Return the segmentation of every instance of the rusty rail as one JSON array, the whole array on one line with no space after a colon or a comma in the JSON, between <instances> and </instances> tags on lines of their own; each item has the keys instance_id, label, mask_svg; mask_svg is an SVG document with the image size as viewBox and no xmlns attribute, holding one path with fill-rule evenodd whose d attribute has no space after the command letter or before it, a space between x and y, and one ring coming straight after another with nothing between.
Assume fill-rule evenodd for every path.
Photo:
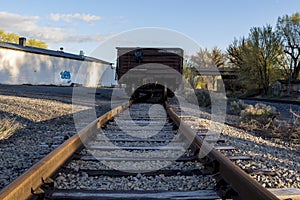
<instances>
[{"instance_id":1,"label":"rusty rail","mask_svg":"<svg viewBox=\"0 0 300 200\"><path fill-rule=\"evenodd\" d=\"M238 193L240 199L259 200L275 200L279 199L275 195L265 188L246 173L240 168L222 154L216 150L211 148L209 145L198 136L196 134L190 127L183 122L168 104L166 101L167 114L168 113L170 117L175 123L179 128L180 132L189 140L193 140L194 144L196 145L198 149L209 152L208 155L209 159L217 163L218 171L225 182L230 185L233 190Z\"/></svg>"},{"instance_id":2,"label":"rusty rail","mask_svg":"<svg viewBox=\"0 0 300 200\"><path fill-rule=\"evenodd\" d=\"M32 191L37 189L43 184L43 180L45 180L57 171L70 157L73 153L83 145L83 141L88 139L94 130L102 126L107 121L121 112L126 108L130 106L133 102L132 101L115 108L94 121L68 140L37 163L13 182L0 191L0 200L17 199L29 199L32 195ZM265 200L278 199L274 194L262 186L227 158L215 149L210 150L210 147L206 147L205 142L199 137L195 137L195 132L178 117L170 106L166 104L168 114L177 125L182 133L189 139L193 139L195 145L199 148L209 151L208 156L209 158L218 163L218 170L223 179L238 193L241 199L261 199Z\"/></svg>"},{"instance_id":3,"label":"rusty rail","mask_svg":"<svg viewBox=\"0 0 300 200\"><path fill-rule=\"evenodd\" d=\"M128 107L134 102L131 101L123 105L117 107L108 112L94 121L84 128L77 134L72 137L57 148L33 166L27 171L13 182L4 188L0 192L0 200L12 200L27 199L32 196L32 192L38 188L43 184L43 180L45 180L57 171L70 157L73 153L83 145L83 140L86 140L92 133L95 128L99 127L107 121L121 112Z\"/></svg>"}]
</instances>

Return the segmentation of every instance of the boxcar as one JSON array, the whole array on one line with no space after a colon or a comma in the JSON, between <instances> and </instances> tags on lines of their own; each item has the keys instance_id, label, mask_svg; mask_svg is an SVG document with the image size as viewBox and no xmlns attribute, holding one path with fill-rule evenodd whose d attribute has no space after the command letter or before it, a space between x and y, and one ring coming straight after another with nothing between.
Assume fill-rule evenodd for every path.
<instances>
[{"instance_id":1,"label":"boxcar","mask_svg":"<svg viewBox=\"0 0 300 200\"><path fill-rule=\"evenodd\" d=\"M180 48L141 48L121 47L117 47L117 64L116 73L119 84L127 84L125 89L128 94L137 96L141 93L158 92L162 92L168 95L168 96L172 96L174 91L178 88L181 82L182 78L181 76L183 68L183 50Z\"/></svg>"}]
</instances>

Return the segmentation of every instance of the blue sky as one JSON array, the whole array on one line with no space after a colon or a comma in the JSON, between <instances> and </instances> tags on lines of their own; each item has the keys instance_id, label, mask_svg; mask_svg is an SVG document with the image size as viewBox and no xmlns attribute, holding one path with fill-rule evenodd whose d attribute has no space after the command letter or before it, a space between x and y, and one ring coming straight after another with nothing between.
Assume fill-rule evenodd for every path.
<instances>
[{"instance_id":1,"label":"blue sky","mask_svg":"<svg viewBox=\"0 0 300 200\"><path fill-rule=\"evenodd\" d=\"M196 0L147 0L108 0L104 1L100 0L88 0L84 1L70 0L53 0L49 1L33 0L11 0L1 4L0 11L0 28L8 32L14 32L23 36L31 38L36 38L45 41L51 49L58 49L63 46L66 52L78 53L81 49L87 54L91 54L96 48L108 38L123 31L145 27L157 27L171 29L182 33L193 39L202 47L206 47L210 49L216 45L224 51L235 37L247 36L251 27L269 24L274 27L278 17L286 14L290 15L300 10L300 4L299 0Z\"/></svg>"}]
</instances>

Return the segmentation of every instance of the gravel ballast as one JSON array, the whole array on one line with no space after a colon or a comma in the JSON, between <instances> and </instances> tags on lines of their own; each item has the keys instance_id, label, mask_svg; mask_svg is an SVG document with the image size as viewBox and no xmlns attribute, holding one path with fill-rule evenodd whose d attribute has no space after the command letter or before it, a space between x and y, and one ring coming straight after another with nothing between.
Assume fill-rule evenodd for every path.
<instances>
[{"instance_id":1,"label":"gravel ballast","mask_svg":"<svg viewBox=\"0 0 300 200\"><path fill-rule=\"evenodd\" d=\"M19 125L19 129L10 137L4 140L0 140L0 189L6 186L40 160L46 155L73 135L77 133L74 124L72 106L72 88L46 87L26 87L25 91L18 91L18 86L8 86L6 87L0 86L0 117L15 120ZM104 91L102 96L96 100L96 110L98 115L103 114L110 109L109 93ZM76 110L84 112L84 110L90 109L90 107L83 105L74 105ZM58 95L55 95L54 89ZM59 94L57 91L61 91Z\"/></svg>"},{"instance_id":2,"label":"gravel ballast","mask_svg":"<svg viewBox=\"0 0 300 200\"><path fill-rule=\"evenodd\" d=\"M197 161L181 162L174 161L181 156L188 157L192 156L189 151L182 147L185 145L178 142L173 142L168 145L154 140L158 139L162 139L160 135L168 136L170 138L176 136L177 131L173 131L173 123L166 123L166 119L160 115L165 111L156 105L139 103L131 106L130 118L139 118L138 122L142 122L145 117L153 116L151 125L147 126L136 126L133 124L129 125L128 116L123 113L114 118L114 121L105 126L103 132L107 135L115 135L115 130L118 125L125 125L122 129L123 134L128 133L127 139L139 139L143 136L147 136L153 140L146 142L142 141L124 142L117 142L113 145L108 147L119 147L108 150L93 149L88 151L84 149L78 155L88 155L91 153L100 160L87 161L81 160L73 160L63 169L59 172L59 176L55 178L55 184L57 189L74 189L97 190L141 190L168 191L173 190L188 191L213 189L215 185L215 179L210 175L202 175L203 165ZM112 174L109 176L91 174L85 173L92 169L94 170L113 169L125 172L136 172L129 176L125 175L116 177ZM92 140L89 144L89 146L107 147L107 142ZM120 150L121 145L123 147L142 147L142 149L136 150ZM190 173L188 176L184 171L201 171L201 173ZM149 137L154 130L161 130L165 131L158 131L154 137ZM135 133L138 131L145 134L137 134L135 138L131 138L131 134ZM165 149L153 150L156 147L169 147ZM172 174L165 175L166 170L173 171ZM152 172L152 175L146 174L141 172ZM121 159L117 161L109 160L119 158ZM152 113L147 116L151 107ZM101 132L96 135L99 139ZM149 147L149 150L144 149ZM169 150L170 147L174 147Z\"/></svg>"},{"instance_id":3,"label":"gravel ballast","mask_svg":"<svg viewBox=\"0 0 300 200\"><path fill-rule=\"evenodd\" d=\"M276 173L272 176L268 175L250 175L265 187L270 188L300 188L300 146L299 142L277 139L257 137L254 132L248 132L232 126L223 124L215 123L216 126L223 127L223 129L220 134L220 138L227 140L224 145L233 146L238 149L234 154L243 155L247 155L252 157L252 161L235 161L242 168L248 170L260 170L258 169L269 170ZM177 107L176 111L181 114L183 120L189 124L195 129L203 130L211 125L210 114L207 112L208 108L200 109L194 105L191 104L187 103L181 105L180 109ZM226 117L226 123L231 120L229 116ZM284 107L288 105L279 105L277 102L277 106ZM175 102L173 104L176 109Z\"/></svg>"},{"instance_id":4,"label":"gravel ballast","mask_svg":"<svg viewBox=\"0 0 300 200\"><path fill-rule=\"evenodd\" d=\"M20 129L16 131L14 135L5 140L0 140L0 189L6 186L64 141L76 133L73 119L72 108L72 98L71 93L65 94L66 87L61 89L65 92L54 95L60 90L57 86L53 92L51 87L42 88L41 93L35 86L33 92L27 86L28 93L19 91L15 85L14 92L9 92L9 96L4 93L10 89L0 87L0 117L7 117L15 119L21 125ZM245 169L268 169L275 172L275 176L259 175L251 175L264 186L270 188L300 188L300 177L299 173L300 165L299 145L290 141L285 141L277 139L264 139L255 135L255 133L245 131L225 124L220 137L226 140L226 145L236 147L238 155L247 155L252 156L253 161L237 161L236 163L241 167ZM201 179L197 176L191 179L183 176L178 180L174 177L168 177L166 183L162 181L162 177L146 177L140 174L126 180L121 177L113 179L104 176L94 177L84 176L82 179L81 174L77 176L68 178L68 174L60 174L58 184L58 188L69 187L63 184L70 178L77 183L75 188L87 188L86 184L91 181L96 183L91 188L98 189L96 188L108 189L112 188L127 189L141 188L150 189L180 189L179 182L192 190L200 189L206 188L200 183L212 181L211 180ZM210 123L209 119L210 115L190 105L181 105L182 117L196 129L201 129L206 128ZM105 93L97 95L96 108L98 115L102 114L110 109L110 104L109 93ZM91 108L85 105L77 105L76 110L84 111ZM88 165L88 161L80 164L82 167ZM72 168L78 168L71 162ZM95 168L104 166L99 164ZM158 184L159 182L164 183L168 184ZM62 98L58 96L64 94ZM188 115L193 117L184 117Z\"/></svg>"}]
</instances>

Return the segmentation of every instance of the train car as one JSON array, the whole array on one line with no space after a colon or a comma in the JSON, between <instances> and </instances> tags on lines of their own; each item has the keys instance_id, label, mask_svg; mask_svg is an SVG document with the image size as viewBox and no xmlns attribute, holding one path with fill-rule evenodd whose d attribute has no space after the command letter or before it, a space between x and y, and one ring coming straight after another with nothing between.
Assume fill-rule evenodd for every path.
<instances>
[{"instance_id":1,"label":"train car","mask_svg":"<svg viewBox=\"0 0 300 200\"><path fill-rule=\"evenodd\" d=\"M183 69L183 50L180 48L143 48L121 47L117 47L117 53L118 57L117 59L116 78L119 84L126 84L125 92L129 95L137 97L142 93L159 93L164 95L173 96L174 94L173 92L178 88L181 83L182 78L181 74Z\"/></svg>"}]
</instances>

